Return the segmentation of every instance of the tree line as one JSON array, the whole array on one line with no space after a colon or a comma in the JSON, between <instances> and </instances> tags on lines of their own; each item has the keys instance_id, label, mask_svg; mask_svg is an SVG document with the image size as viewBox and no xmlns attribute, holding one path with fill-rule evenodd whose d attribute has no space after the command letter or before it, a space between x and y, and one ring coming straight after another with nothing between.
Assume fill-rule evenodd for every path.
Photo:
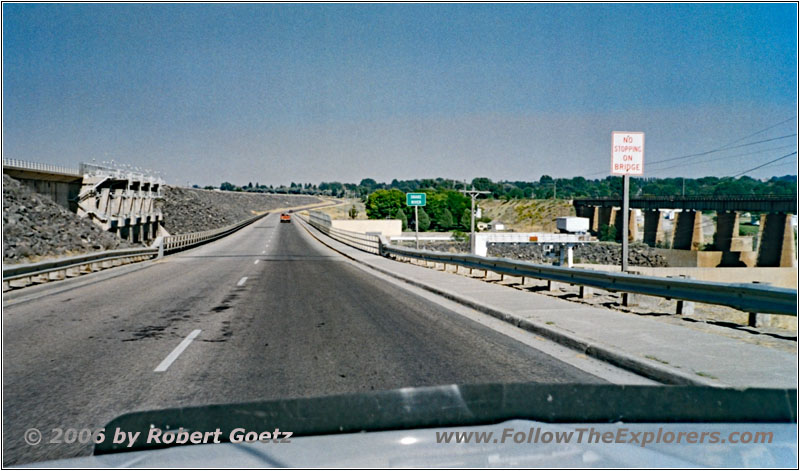
<instances>
[{"instance_id":1,"label":"tree line","mask_svg":"<svg viewBox=\"0 0 800 471\"><path fill-rule=\"evenodd\" d=\"M795 195L797 188L797 178L794 174L781 177L773 177L764 181L745 176L737 178L728 177L676 178L631 178L631 196L733 196L773 194L778 195ZM506 200L532 198L540 199L553 198L568 199L584 197L620 197L622 189L621 177L610 176L600 179L587 179L583 177L557 178L544 175L537 181L495 181L481 176L465 184L469 187L490 192L486 197ZM439 178L433 179L393 180L389 183L380 183L370 178L365 178L358 183L324 182L317 184L292 182L289 186L281 185L276 187L250 183L240 187L224 181L218 188L229 191L321 195L359 198L365 201L370 194L378 190L397 190L404 193L425 190L439 191L464 189L465 185L462 181ZM210 186L205 189L216 189Z\"/></svg>"}]
</instances>

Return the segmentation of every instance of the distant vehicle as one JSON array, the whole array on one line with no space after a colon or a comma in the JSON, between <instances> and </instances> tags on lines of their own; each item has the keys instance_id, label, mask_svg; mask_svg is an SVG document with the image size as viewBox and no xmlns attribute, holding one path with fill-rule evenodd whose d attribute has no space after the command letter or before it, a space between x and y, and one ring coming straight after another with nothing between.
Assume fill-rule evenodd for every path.
<instances>
[{"instance_id":1,"label":"distant vehicle","mask_svg":"<svg viewBox=\"0 0 800 471\"><path fill-rule=\"evenodd\" d=\"M281 213L280 218L280 222L283 223L291 223L291 216L287 213Z\"/></svg>"},{"instance_id":2,"label":"distant vehicle","mask_svg":"<svg viewBox=\"0 0 800 471\"><path fill-rule=\"evenodd\" d=\"M581 217L560 217L556 219L556 226L561 233L586 233L589 229L589 219Z\"/></svg>"}]
</instances>

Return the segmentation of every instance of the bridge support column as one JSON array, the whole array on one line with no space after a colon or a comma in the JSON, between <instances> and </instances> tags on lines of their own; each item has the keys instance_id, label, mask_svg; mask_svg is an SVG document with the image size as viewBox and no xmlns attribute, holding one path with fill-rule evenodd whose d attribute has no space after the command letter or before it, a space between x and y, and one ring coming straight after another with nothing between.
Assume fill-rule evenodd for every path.
<instances>
[{"instance_id":1,"label":"bridge support column","mask_svg":"<svg viewBox=\"0 0 800 471\"><path fill-rule=\"evenodd\" d=\"M655 247L664 242L663 222L663 212L659 210L648 210L644 212L644 227L643 242L652 247Z\"/></svg>"},{"instance_id":2,"label":"bridge support column","mask_svg":"<svg viewBox=\"0 0 800 471\"><path fill-rule=\"evenodd\" d=\"M796 252L794 241L794 231L791 225L791 215L786 213L770 213L761 217L757 262L756 266L761 267L793 267L797 266Z\"/></svg>"},{"instance_id":3,"label":"bridge support column","mask_svg":"<svg viewBox=\"0 0 800 471\"><path fill-rule=\"evenodd\" d=\"M595 207L595 217L593 229L595 233L599 233L603 226L609 225L613 225L612 212L613 208L607 207Z\"/></svg>"},{"instance_id":4,"label":"bridge support column","mask_svg":"<svg viewBox=\"0 0 800 471\"><path fill-rule=\"evenodd\" d=\"M596 234L598 227L597 229L598 212L600 208L596 206L592 206L588 209L592 210L590 212L591 216L589 218L589 232Z\"/></svg>"},{"instance_id":5,"label":"bridge support column","mask_svg":"<svg viewBox=\"0 0 800 471\"><path fill-rule=\"evenodd\" d=\"M632 209L629 210L628 227L628 241L634 241L639 239L638 228L636 221L636 211ZM620 208L613 208L614 215L613 219L616 232L616 240L621 242L623 229L623 210Z\"/></svg>"},{"instance_id":6,"label":"bridge support column","mask_svg":"<svg viewBox=\"0 0 800 471\"><path fill-rule=\"evenodd\" d=\"M596 207L588 206L576 206L576 216L580 217L584 217L589 219L589 226L592 230L594 223L595 217Z\"/></svg>"},{"instance_id":7,"label":"bridge support column","mask_svg":"<svg viewBox=\"0 0 800 471\"><path fill-rule=\"evenodd\" d=\"M691 250L698 251L703 240L701 221L702 212L697 211L685 210L677 214L675 225L673 233L673 239L672 248L682 250Z\"/></svg>"},{"instance_id":8,"label":"bridge support column","mask_svg":"<svg viewBox=\"0 0 800 471\"><path fill-rule=\"evenodd\" d=\"M629 219L628 217L629 225L629 241L637 241L641 240L641 235L639 232L637 218L637 210L632 208L629 212Z\"/></svg>"},{"instance_id":9,"label":"bridge support column","mask_svg":"<svg viewBox=\"0 0 800 471\"><path fill-rule=\"evenodd\" d=\"M733 239L739 236L739 212L717 212L716 231L714 235L714 244L715 250L726 252L731 251L732 243Z\"/></svg>"}]
</instances>

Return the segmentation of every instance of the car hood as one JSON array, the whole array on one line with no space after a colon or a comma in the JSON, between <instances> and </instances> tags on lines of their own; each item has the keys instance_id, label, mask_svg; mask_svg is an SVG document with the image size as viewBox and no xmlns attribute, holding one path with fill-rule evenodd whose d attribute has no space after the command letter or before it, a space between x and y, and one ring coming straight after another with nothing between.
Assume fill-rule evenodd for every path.
<instances>
[{"instance_id":1,"label":"car hood","mask_svg":"<svg viewBox=\"0 0 800 471\"><path fill-rule=\"evenodd\" d=\"M277 466L302 467L466 467L503 466L556 467L572 466L587 467L794 466L797 460L796 389L735 389L668 386L494 384L486 385L457 385L237 404L225 404L136 412L117 417L106 426L105 440L95 446L95 456L33 464L29 466L78 467L266 467ZM620 431L703 432L719 432L724 438L729 432L757 431L772 432L772 442L753 445L722 443L611 443L522 441L501 439L506 430L532 437L535 429L552 433L574 431L582 428L601 433ZM207 432L218 430L222 443L175 446L147 442L145 437L153 427L165 431ZM293 433L289 443L225 443L236 430L258 433L277 430ZM440 439L450 433L491 432L494 438L484 443L442 443ZM112 437L114 430L142 433L132 444L115 443Z\"/></svg>"}]
</instances>

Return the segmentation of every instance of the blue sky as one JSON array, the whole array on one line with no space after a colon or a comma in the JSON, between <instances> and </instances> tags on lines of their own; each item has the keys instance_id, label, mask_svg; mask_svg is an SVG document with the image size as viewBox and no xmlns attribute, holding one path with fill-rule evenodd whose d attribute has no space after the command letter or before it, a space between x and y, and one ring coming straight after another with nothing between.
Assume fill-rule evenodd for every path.
<instances>
[{"instance_id":1,"label":"blue sky","mask_svg":"<svg viewBox=\"0 0 800 471\"><path fill-rule=\"evenodd\" d=\"M781 122L738 145L797 133L797 13L795 4L614 4L395 5L141 4L3 4L3 156L73 166L81 161L110 160L160 170L171 183L218 184L222 181L269 183L377 180L432 177L536 180L542 175L602 177L608 173L611 130L646 132L645 176L729 176L797 150L797 136L659 165L659 160L716 149ZM750 174L756 177L796 172L796 155Z\"/></svg>"}]
</instances>

